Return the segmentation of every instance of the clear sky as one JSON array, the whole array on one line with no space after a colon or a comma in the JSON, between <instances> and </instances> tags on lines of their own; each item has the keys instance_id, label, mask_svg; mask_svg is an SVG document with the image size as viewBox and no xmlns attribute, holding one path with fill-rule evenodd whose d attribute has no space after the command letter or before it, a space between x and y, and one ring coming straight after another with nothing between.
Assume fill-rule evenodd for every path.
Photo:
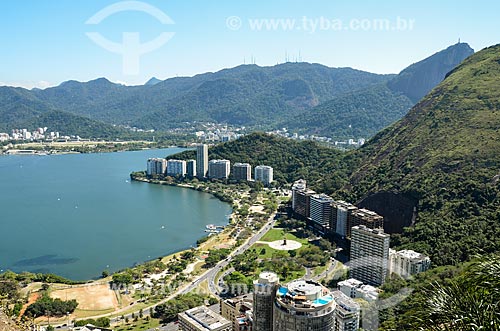
<instances>
[{"instance_id":1,"label":"clear sky","mask_svg":"<svg viewBox=\"0 0 500 331\"><path fill-rule=\"evenodd\" d=\"M500 2L495 0L462 1L458 0L254 0L145 0L141 2L122 2L121 8L126 10L103 15L97 24L86 24L88 20L101 10L120 1L114 0L0 0L0 84L29 87L43 87L57 85L66 80L88 81L100 77L131 85L143 83L153 76L163 79L178 76L188 76L235 66L252 61L261 66L274 65L279 62L300 60L335 67L349 67L379 73L396 73L405 67L457 42L459 38L477 51L487 46L500 43ZM87 32L99 33L103 38L115 43L122 43L124 33L132 32L139 36L141 44L153 40L165 32L174 33L173 37L161 46L134 58L139 60L137 68L123 67L123 55L111 52L92 41ZM138 11L137 6L144 9L146 4L167 15L173 24L152 15L150 10ZM134 46L125 38L130 46L122 52L129 56L141 47Z\"/></svg>"}]
</instances>

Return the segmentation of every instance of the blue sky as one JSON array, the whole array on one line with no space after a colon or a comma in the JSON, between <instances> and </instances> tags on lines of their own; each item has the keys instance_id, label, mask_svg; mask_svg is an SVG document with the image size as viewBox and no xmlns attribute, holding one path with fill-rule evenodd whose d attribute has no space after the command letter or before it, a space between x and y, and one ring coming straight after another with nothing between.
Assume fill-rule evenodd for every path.
<instances>
[{"instance_id":1,"label":"blue sky","mask_svg":"<svg viewBox=\"0 0 500 331\"><path fill-rule=\"evenodd\" d=\"M447 0L421 0L417 1L391 0L214 0L146 0L141 2L155 7L170 17L174 24L164 24L147 13L132 10L113 13L96 25L85 24L87 20L104 8L121 1L110 0L2 0L1 4L0 35L0 84L29 87L43 87L56 85L67 80L87 81L100 77L128 84L142 84L153 76L163 79L178 76L188 76L235 66L255 59L256 65L267 66L285 61L285 53L292 62L300 57L303 61L318 63L333 67L349 67L379 73L396 73L405 67L457 42L459 38L476 50L499 43L500 20L496 17L500 11L500 3L493 0L480 0L467 2ZM87 36L86 32L97 32L110 41L121 43L124 32L138 32L141 43L153 40L163 32L174 32L173 37L161 47L140 56L138 71L123 70L122 55L113 53L96 44ZM376 28L377 20L384 20L389 25Z\"/></svg>"}]
</instances>

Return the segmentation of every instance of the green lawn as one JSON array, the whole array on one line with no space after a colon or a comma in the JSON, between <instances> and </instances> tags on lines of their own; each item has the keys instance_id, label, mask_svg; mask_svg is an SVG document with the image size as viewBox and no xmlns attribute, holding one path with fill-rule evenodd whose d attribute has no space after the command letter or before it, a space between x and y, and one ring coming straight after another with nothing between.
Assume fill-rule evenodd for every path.
<instances>
[{"instance_id":1,"label":"green lawn","mask_svg":"<svg viewBox=\"0 0 500 331\"><path fill-rule=\"evenodd\" d=\"M277 228L273 228L268 231L261 239L261 241L266 241L270 242L278 240L282 240L284 238L297 241L303 244L304 245L308 244L308 243L307 239L302 239L295 236L294 234L287 232L286 233L284 229Z\"/></svg>"},{"instance_id":2,"label":"green lawn","mask_svg":"<svg viewBox=\"0 0 500 331\"><path fill-rule=\"evenodd\" d=\"M160 323L159 319L150 319L149 322L148 322L144 320L140 320L136 322L131 321L127 324L121 324L113 328L116 331L140 331L158 327Z\"/></svg>"}]
</instances>

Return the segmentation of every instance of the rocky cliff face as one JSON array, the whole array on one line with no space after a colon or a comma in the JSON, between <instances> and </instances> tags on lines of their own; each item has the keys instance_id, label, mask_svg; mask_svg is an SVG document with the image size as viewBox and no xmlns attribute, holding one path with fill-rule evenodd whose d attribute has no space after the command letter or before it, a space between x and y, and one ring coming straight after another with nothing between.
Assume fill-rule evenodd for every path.
<instances>
[{"instance_id":1,"label":"rocky cliff face","mask_svg":"<svg viewBox=\"0 0 500 331\"><path fill-rule=\"evenodd\" d=\"M444 79L447 73L453 69L465 59L475 52L467 43L458 43L406 68L397 76L388 82L388 86L392 91L402 93L416 103Z\"/></svg>"}]
</instances>

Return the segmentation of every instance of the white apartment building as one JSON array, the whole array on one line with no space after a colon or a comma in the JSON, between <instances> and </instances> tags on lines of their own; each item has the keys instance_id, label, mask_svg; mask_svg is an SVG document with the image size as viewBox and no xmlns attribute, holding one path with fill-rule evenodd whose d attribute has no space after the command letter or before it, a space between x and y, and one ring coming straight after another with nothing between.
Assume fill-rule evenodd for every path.
<instances>
[{"instance_id":1,"label":"white apartment building","mask_svg":"<svg viewBox=\"0 0 500 331\"><path fill-rule=\"evenodd\" d=\"M148 176L157 175L161 175L165 174L167 166L167 162L166 159L158 158L151 158L147 160L147 169L146 171Z\"/></svg>"},{"instance_id":2,"label":"white apartment building","mask_svg":"<svg viewBox=\"0 0 500 331\"><path fill-rule=\"evenodd\" d=\"M371 285L366 285L362 282L356 279L351 278L340 282L337 285L338 288L342 293L351 298L359 298L364 300L368 302L372 302L378 300L379 290Z\"/></svg>"},{"instance_id":3,"label":"white apartment building","mask_svg":"<svg viewBox=\"0 0 500 331\"><path fill-rule=\"evenodd\" d=\"M167 175L172 176L185 176L187 172L186 167L186 161L182 160L178 160L172 159L167 161L167 172L166 170Z\"/></svg>"},{"instance_id":4,"label":"white apartment building","mask_svg":"<svg viewBox=\"0 0 500 331\"><path fill-rule=\"evenodd\" d=\"M273 178L273 168L269 166L261 165L255 167L254 174L255 181L261 181L264 185L265 186L269 186L274 179Z\"/></svg>"},{"instance_id":5,"label":"white apartment building","mask_svg":"<svg viewBox=\"0 0 500 331\"><path fill-rule=\"evenodd\" d=\"M431 264L431 261L429 257L423 254L416 252L412 250L405 250L397 251L390 249L389 252L389 267L390 273L394 273L398 275L403 278L408 278L413 275L423 272L429 269Z\"/></svg>"},{"instance_id":6,"label":"white apartment building","mask_svg":"<svg viewBox=\"0 0 500 331\"><path fill-rule=\"evenodd\" d=\"M333 198L325 194L315 194L310 196L310 207L309 216L313 224L314 228L322 233L325 233L330 224L332 209Z\"/></svg>"}]
</instances>

